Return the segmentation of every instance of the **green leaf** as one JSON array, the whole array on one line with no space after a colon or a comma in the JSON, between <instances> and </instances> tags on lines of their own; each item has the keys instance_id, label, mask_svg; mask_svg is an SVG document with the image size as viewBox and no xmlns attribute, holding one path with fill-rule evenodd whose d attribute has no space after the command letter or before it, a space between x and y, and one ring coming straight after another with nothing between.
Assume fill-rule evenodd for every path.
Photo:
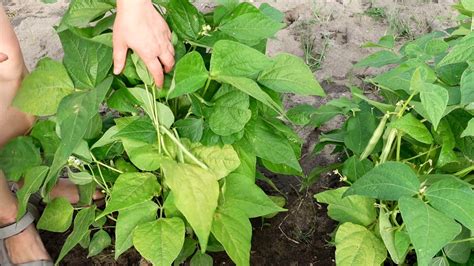
<instances>
[{"instance_id":1,"label":"green leaf","mask_svg":"<svg viewBox=\"0 0 474 266\"><path fill-rule=\"evenodd\" d=\"M449 217L457 220L474 232L474 193L469 186L454 179L444 179L435 183L428 188L426 192L426 196L432 206Z\"/></svg>"},{"instance_id":2,"label":"green leaf","mask_svg":"<svg viewBox=\"0 0 474 266\"><path fill-rule=\"evenodd\" d=\"M224 247L227 253L234 263L240 266L250 265L250 255L252 231L252 227L250 222L245 214L239 210L233 209L225 206L219 208L214 215L214 221L212 225L212 233L216 238Z\"/></svg>"},{"instance_id":3,"label":"green leaf","mask_svg":"<svg viewBox=\"0 0 474 266\"><path fill-rule=\"evenodd\" d=\"M104 211L100 215L99 217L103 217L109 213L122 210L127 209L138 204L146 202L150 200L160 192L160 186L155 175L148 173L140 173L136 172L134 173L125 173L120 175L117 179L115 183L107 205Z\"/></svg>"},{"instance_id":4,"label":"green leaf","mask_svg":"<svg viewBox=\"0 0 474 266\"><path fill-rule=\"evenodd\" d=\"M132 61L135 67L135 70L138 76L143 82L145 84L151 86L154 84L154 79L143 60L140 58L138 54L134 53L131 56Z\"/></svg>"},{"instance_id":5,"label":"green leaf","mask_svg":"<svg viewBox=\"0 0 474 266\"><path fill-rule=\"evenodd\" d=\"M346 192L343 196L358 195L362 195L378 199L387 200L397 200L404 196L412 196L418 193L420 182L417 176L414 172L408 165L398 162L387 162L377 166L355 182Z\"/></svg>"},{"instance_id":6,"label":"green leaf","mask_svg":"<svg viewBox=\"0 0 474 266\"><path fill-rule=\"evenodd\" d=\"M400 62L401 58L396 54L390 51L384 50L382 50L374 53L363 59L353 66L361 68L362 67L375 67L377 68L391 64L396 64Z\"/></svg>"},{"instance_id":7,"label":"green leaf","mask_svg":"<svg viewBox=\"0 0 474 266\"><path fill-rule=\"evenodd\" d=\"M365 159L361 161L359 160L358 156L354 155L346 160L344 163L342 171L343 175L347 177L349 181L354 182L363 176L372 169L374 168L374 166L373 162L367 159Z\"/></svg>"},{"instance_id":8,"label":"green leaf","mask_svg":"<svg viewBox=\"0 0 474 266\"><path fill-rule=\"evenodd\" d=\"M467 69L463 74L461 78L460 88L461 92L461 104L463 105L467 105L473 102L474 102L474 90L472 89L474 85L474 72L471 71L473 70Z\"/></svg>"},{"instance_id":9,"label":"green leaf","mask_svg":"<svg viewBox=\"0 0 474 266\"><path fill-rule=\"evenodd\" d=\"M464 37L458 44L454 46L448 54L439 62L437 66L438 68L447 65L459 63L463 63L468 61L472 61L474 58L474 44L473 40L474 34L470 32L470 34Z\"/></svg>"},{"instance_id":10,"label":"green leaf","mask_svg":"<svg viewBox=\"0 0 474 266\"><path fill-rule=\"evenodd\" d=\"M465 9L469 11L474 12L474 2L473 2L470 0L461 0L462 5Z\"/></svg>"},{"instance_id":11,"label":"green leaf","mask_svg":"<svg viewBox=\"0 0 474 266\"><path fill-rule=\"evenodd\" d=\"M416 140L422 143L429 144L433 144L433 139L431 134L424 124L421 122L410 113L404 116L390 124L390 126L399 130L407 134Z\"/></svg>"},{"instance_id":12,"label":"green leaf","mask_svg":"<svg viewBox=\"0 0 474 266\"><path fill-rule=\"evenodd\" d=\"M69 167L68 170L68 177L71 182L77 185L85 185L90 183L93 182L93 176L87 172L72 172Z\"/></svg>"},{"instance_id":13,"label":"green leaf","mask_svg":"<svg viewBox=\"0 0 474 266\"><path fill-rule=\"evenodd\" d=\"M193 266L210 266L214 265L213 262L213 258L207 254L198 252L196 252L194 256L192 258L190 262L190 265Z\"/></svg>"},{"instance_id":14,"label":"green leaf","mask_svg":"<svg viewBox=\"0 0 474 266\"><path fill-rule=\"evenodd\" d=\"M157 139L157 133L153 123L148 117L144 116L135 116L133 117L129 117L119 118L120 122L116 121L118 130L116 134L112 138L112 139L116 138L121 139L134 140L151 144L156 143Z\"/></svg>"},{"instance_id":15,"label":"green leaf","mask_svg":"<svg viewBox=\"0 0 474 266\"><path fill-rule=\"evenodd\" d=\"M67 238L61 250L57 260L56 259L55 265L59 265L59 262L79 243L89 232L89 226L94 222L95 218L95 207L91 207L89 208L85 208L79 211L76 216L74 222L74 227L72 232Z\"/></svg>"},{"instance_id":16,"label":"green leaf","mask_svg":"<svg viewBox=\"0 0 474 266\"><path fill-rule=\"evenodd\" d=\"M37 228L48 231L61 233L65 232L70 226L72 222L73 215L74 209L66 198L61 197L54 199L48 203L42 215L37 224Z\"/></svg>"},{"instance_id":17,"label":"green leaf","mask_svg":"<svg viewBox=\"0 0 474 266\"><path fill-rule=\"evenodd\" d=\"M344 187L336 189L329 190L316 194L315 197L318 202L328 204L328 214L332 219L342 223L348 222L365 226L372 224L376 218L376 211L374 206L375 200L365 197L356 195L342 198L343 194L347 191L348 187Z\"/></svg>"},{"instance_id":18,"label":"green leaf","mask_svg":"<svg viewBox=\"0 0 474 266\"><path fill-rule=\"evenodd\" d=\"M175 205L184 216L194 230L200 241L201 249L205 251L211 227L213 217L217 204L219 193L219 185L216 176L211 172L194 165L179 163L169 160L163 160L161 166L164 172L165 181L175 197Z\"/></svg>"},{"instance_id":19,"label":"green leaf","mask_svg":"<svg viewBox=\"0 0 474 266\"><path fill-rule=\"evenodd\" d=\"M256 156L276 164L281 164L286 165L299 172L303 171L302 170L294 151L287 138L279 134L269 125L263 121L257 121L256 123L252 123L251 131L248 135L250 145L254 148Z\"/></svg>"},{"instance_id":20,"label":"green leaf","mask_svg":"<svg viewBox=\"0 0 474 266\"><path fill-rule=\"evenodd\" d=\"M453 243L446 245L443 249L444 253L448 256L447 257L454 261L458 263L464 264L467 263L471 255L471 246L474 242L472 241L462 241L464 242ZM468 239L471 237L471 231L463 227L463 229L461 233L453 240L455 241L460 241Z\"/></svg>"},{"instance_id":21,"label":"green leaf","mask_svg":"<svg viewBox=\"0 0 474 266\"><path fill-rule=\"evenodd\" d=\"M183 246L185 237L185 223L179 218L161 218L161 219L138 225L133 234L133 244L140 254L155 265L171 265L178 256Z\"/></svg>"},{"instance_id":22,"label":"green leaf","mask_svg":"<svg viewBox=\"0 0 474 266\"><path fill-rule=\"evenodd\" d=\"M429 264L429 266L450 266L450 264L447 258L443 256L441 257L436 257L431 260Z\"/></svg>"},{"instance_id":23,"label":"green leaf","mask_svg":"<svg viewBox=\"0 0 474 266\"><path fill-rule=\"evenodd\" d=\"M231 209L237 209L246 214L248 218L254 218L284 211L286 210L278 206L256 185L252 179L240 174L233 173L225 178L225 189L222 197L226 200L225 205Z\"/></svg>"},{"instance_id":24,"label":"green leaf","mask_svg":"<svg viewBox=\"0 0 474 266\"><path fill-rule=\"evenodd\" d=\"M240 164L240 160L238 155L234 149L231 145L223 145L222 147L216 146L205 146L199 143L194 143L190 145L190 151L209 168L210 171L219 179L223 178L227 176L232 172L238 168ZM191 164L193 161L186 161Z\"/></svg>"},{"instance_id":25,"label":"green leaf","mask_svg":"<svg viewBox=\"0 0 474 266\"><path fill-rule=\"evenodd\" d=\"M425 53L429 54L430 55L435 56L443 53L446 52L449 47L449 44L442 39L433 39L429 41L428 41L425 47Z\"/></svg>"},{"instance_id":26,"label":"green leaf","mask_svg":"<svg viewBox=\"0 0 474 266\"><path fill-rule=\"evenodd\" d=\"M279 113L283 113L282 107L278 104L264 91L260 88L256 82L252 80L247 78L237 77L225 76L221 76L218 80L221 82L229 84L241 91L247 94L269 107Z\"/></svg>"},{"instance_id":27,"label":"green leaf","mask_svg":"<svg viewBox=\"0 0 474 266\"><path fill-rule=\"evenodd\" d=\"M213 99L214 104L208 120L210 128L213 132L221 136L228 136L242 131L252 115L252 113L249 108L250 105L249 96L241 91L233 88L228 85L223 85L215 95Z\"/></svg>"},{"instance_id":28,"label":"green leaf","mask_svg":"<svg viewBox=\"0 0 474 266\"><path fill-rule=\"evenodd\" d=\"M431 260L443 247L457 236L461 231L461 226L454 221L429 206L419 199L403 197L399 201L399 206L404 223L406 224L407 230L416 252L418 263L421 266L427 265Z\"/></svg>"},{"instance_id":29,"label":"green leaf","mask_svg":"<svg viewBox=\"0 0 474 266\"><path fill-rule=\"evenodd\" d=\"M426 117L433 125L436 130L441 119L444 115L448 104L449 95L446 89L438 85L431 84L425 83L423 90L420 92L420 96L422 104L426 112L428 117Z\"/></svg>"},{"instance_id":30,"label":"green leaf","mask_svg":"<svg viewBox=\"0 0 474 266\"><path fill-rule=\"evenodd\" d=\"M167 97L171 99L185 94L194 92L198 90L203 87L207 80L209 75L202 57L198 52L192 52L187 54L178 61L175 68L174 75L171 87Z\"/></svg>"},{"instance_id":31,"label":"green leaf","mask_svg":"<svg viewBox=\"0 0 474 266\"><path fill-rule=\"evenodd\" d=\"M66 70L62 64L49 58L44 58L38 62L37 68L23 80L21 87L16 96L13 105L17 107L24 112L34 115L43 116L47 116L55 114L61 100L67 95L74 91L74 85L68 75Z\"/></svg>"},{"instance_id":32,"label":"green leaf","mask_svg":"<svg viewBox=\"0 0 474 266\"><path fill-rule=\"evenodd\" d=\"M379 266L386 260L386 251L383 242L370 231L362 226L350 223L343 223L338 229L335 236L336 254L336 264L339 266L353 266L357 265L372 266Z\"/></svg>"},{"instance_id":33,"label":"green leaf","mask_svg":"<svg viewBox=\"0 0 474 266\"><path fill-rule=\"evenodd\" d=\"M474 137L474 118L470 120L467 127L466 128L462 133L461 136L461 138L468 137L466 136Z\"/></svg>"},{"instance_id":34,"label":"green leaf","mask_svg":"<svg viewBox=\"0 0 474 266\"><path fill-rule=\"evenodd\" d=\"M322 88L316 80L312 72L302 59L293 55L287 54L280 54L273 59L274 63L272 67L264 70L257 79L259 83L275 91L283 93L294 93L299 95L318 96L324 96L325 94Z\"/></svg>"},{"instance_id":35,"label":"green leaf","mask_svg":"<svg viewBox=\"0 0 474 266\"><path fill-rule=\"evenodd\" d=\"M204 127L204 123L203 119L193 118L187 118L185 119L176 121L174 125L174 126L178 131L180 137L189 139L193 142L198 142L201 140L203 133Z\"/></svg>"},{"instance_id":36,"label":"green leaf","mask_svg":"<svg viewBox=\"0 0 474 266\"><path fill-rule=\"evenodd\" d=\"M55 152L59 146L60 142L61 141L56 132L56 123L52 121L48 120L43 120L37 122L34 126L30 134L33 137L38 140L41 144L43 152L43 155L47 164L50 164L53 159Z\"/></svg>"},{"instance_id":37,"label":"green leaf","mask_svg":"<svg viewBox=\"0 0 474 266\"><path fill-rule=\"evenodd\" d=\"M397 230L397 228L393 227L390 221L390 214L385 211L384 208L380 208L379 219L379 223L378 223L380 235L389 253L392 260L397 264L402 264L405 260L407 254L409 250L410 240L408 236L402 231Z\"/></svg>"},{"instance_id":38,"label":"green leaf","mask_svg":"<svg viewBox=\"0 0 474 266\"><path fill-rule=\"evenodd\" d=\"M174 266L178 266L185 262L196 250L197 241L195 240L190 238L186 238L184 242L184 244L181 251L179 255L175 260L173 264ZM195 253L198 254L202 254L199 252Z\"/></svg>"},{"instance_id":39,"label":"green leaf","mask_svg":"<svg viewBox=\"0 0 474 266\"><path fill-rule=\"evenodd\" d=\"M120 211L117 219L115 231L115 259L119 259L117 258L126 251L133 246L132 239L132 232L138 225L153 221L156 218L158 207L153 201L148 201L143 203L135 205L133 208L125 209Z\"/></svg>"},{"instance_id":40,"label":"green leaf","mask_svg":"<svg viewBox=\"0 0 474 266\"><path fill-rule=\"evenodd\" d=\"M103 15L108 11L115 7L106 1L100 0L73 0L69 5L69 7L62 20L59 27L59 31L63 30L70 26L82 28L88 26L90 22L91 22Z\"/></svg>"},{"instance_id":41,"label":"green leaf","mask_svg":"<svg viewBox=\"0 0 474 266\"><path fill-rule=\"evenodd\" d=\"M362 111L357 113L354 117L349 118L346 124L347 124L346 133L344 139L344 145L356 154L362 154L368 145L373 134L377 126L375 116L371 111Z\"/></svg>"},{"instance_id":42,"label":"green leaf","mask_svg":"<svg viewBox=\"0 0 474 266\"><path fill-rule=\"evenodd\" d=\"M216 43L213 49L211 60L211 66L210 73L212 78L219 78L223 76L232 76L253 77L263 70L272 66L272 61L259 51L237 42L231 41L223 40Z\"/></svg>"},{"instance_id":43,"label":"green leaf","mask_svg":"<svg viewBox=\"0 0 474 266\"><path fill-rule=\"evenodd\" d=\"M186 40L196 40L200 37L200 33L205 22L203 15L187 0L170 0L167 6L168 14L167 18L172 30L177 33L180 38Z\"/></svg>"},{"instance_id":44,"label":"green leaf","mask_svg":"<svg viewBox=\"0 0 474 266\"><path fill-rule=\"evenodd\" d=\"M140 104L140 105L148 115L150 118L154 117L155 110L158 112L156 112L159 124L164 126L170 128L174 121L174 114L168 106L163 104L159 102L155 102L153 96L149 91L139 88L130 88L129 91L135 98Z\"/></svg>"},{"instance_id":45,"label":"green leaf","mask_svg":"<svg viewBox=\"0 0 474 266\"><path fill-rule=\"evenodd\" d=\"M272 37L281 29L285 26L284 25L267 16L251 4L247 3L242 3L233 10L228 17L225 18L218 27L219 30L238 40L243 43L250 45L258 44L261 40Z\"/></svg>"},{"instance_id":46,"label":"green leaf","mask_svg":"<svg viewBox=\"0 0 474 266\"><path fill-rule=\"evenodd\" d=\"M112 242L110 235L105 231L101 229L94 234L89 245L89 251L87 257L89 258L95 256L99 254L106 248L110 246Z\"/></svg>"},{"instance_id":47,"label":"green leaf","mask_svg":"<svg viewBox=\"0 0 474 266\"><path fill-rule=\"evenodd\" d=\"M28 169L25 173L23 181L23 185L20 190L18 190L16 194L18 201L18 207L17 220L22 218L26 212L30 196L39 190L44 180L49 169L49 167L45 166L39 166Z\"/></svg>"},{"instance_id":48,"label":"green leaf","mask_svg":"<svg viewBox=\"0 0 474 266\"><path fill-rule=\"evenodd\" d=\"M100 84L96 88L86 92L76 93L69 95L62 100L58 108L57 119L61 133L61 143L55 154L47 177L45 181L46 187L44 187L42 193L50 191L56 182L56 179L63 166L76 147L78 146L86 132L88 123L97 113L99 108L99 105L105 97L111 85L113 78L108 78Z\"/></svg>"},{"instance_id":49,"label":"green leaf","mask_svg":"<svg viewBox=\"0 0 474 266\"><path fill-rule=\"evenodd\" d=\"M85 89L90 89L94 88L102 82L107 76L112 65L112 50L111 48L96 42L78 36L68 30L58 33L64 50L64 57L63 61L70 76L74 82L76 88Z\"/></svg>"},{"instance_id":50,"label":"green leaf","mask_svg":"<svg viewBox=\"0 0 474 266\"><path fill-rule=\"evenodd\" d=\"M5 174L8 180L15 181L19 181L20 179L27 169L37 166L41 165L42 162L39 149L35 146L31 137L17 137L6 144L0 151L0 167Z\"/></svg>"}]
</instances>

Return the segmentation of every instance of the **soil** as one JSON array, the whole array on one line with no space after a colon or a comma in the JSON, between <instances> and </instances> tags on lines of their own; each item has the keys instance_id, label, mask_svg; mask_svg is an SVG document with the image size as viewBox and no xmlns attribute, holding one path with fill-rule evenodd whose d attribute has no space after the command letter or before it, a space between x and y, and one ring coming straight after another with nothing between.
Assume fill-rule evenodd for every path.
<instances>
[{"instance_id":1,"label":"soil","mask_svg":"<svg viewBox=\"0 0 474 266\"><path fill-rule=\"evenodd\" d=\"M354 85L364 87L363 79L378 72L373 69L353 69L352 64L372 52L360 46L369 41L374 42L387 33L397 34L399 43L430 31L444 29L455 24L456 15L450 7L456 0L258 0L254 0L256 4L267 2L285 12L287 27L268 43L268 54L273 55L279 52L287 52L304 58L312 68L328 95L326 99L315 97L302 97L291 95L286 96L287 108L302 103L318 106L331 99L349 95L347 87ZM251 265L335 265L334 248L331 244L332 234L337 224L327 217L326 207L315 202L313 195L326 189L340 186L338 178L329 174L325 174L306 190L300 191L301 180L296 177L277 175L266 173L286 198L288 212L266 220L257 219L253 221L253 239L251 257ZM57 59L62 58L62 49L52 26L56 25L67 6L68 0L60 0L54 4L47 5L38 0L0 0L4 4L18 35L28 68L32 69L40 58L47 56ZM301 163L306 173L317 167L323 167L340 160L337 154L332 154L330 148L325 149L320 155L314 157L311 153L321 133L339 127L343 121L341 118L337 118L317 129L305 128L295 128L305 142L303 149L304 155ZM101 255L87 259L87 252L77 246L63 261L61 265L146 265L136 251L132 250L121 256L117 262L113 258L113 250L109 249ZM57 257L67 234L41 233L42 237L53 258ZM215 264L233 264L224 253L213 254ZM213 1L196 0L195 5L202 11L213 7ZM266 184L259 184L270 194L279 194Z\"/></svg>"}]
</instances>

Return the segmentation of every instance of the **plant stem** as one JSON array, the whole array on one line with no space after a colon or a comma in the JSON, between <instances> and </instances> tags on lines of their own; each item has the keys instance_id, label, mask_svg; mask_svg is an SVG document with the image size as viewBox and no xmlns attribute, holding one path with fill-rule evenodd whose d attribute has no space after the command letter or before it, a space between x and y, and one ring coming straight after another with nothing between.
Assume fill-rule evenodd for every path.
<instances>
[{"instance_id":1,"label":"plant stem","mask_svg":"<svg viewBox=\"0 0 474 266\"><path fill-rule=\"evenodd\" d=\"M397 147L396 158L397 162L400 161L401 146L402 134L404 133L400 132L397 135Z\"/></svg>"},{"instance_id":2,"label":"plant stem","mask_svg":"<svg viewBox=\"0 0 474 266\"><path fill-rule=\"evenodd\" d=\"M209 77L206 82L206 84L202 95L204 98L206 94L212 80L210 77Z\"/></svg>"},{"instance_id":3,"label":"plant stem","mask_svg":"<svg viewBox=\"0 0 474 266\"><path fill-rule=\"evenodd\" d=\"M160 126L161 130L177 145L179 149L193 161L202 168L204 169L208 169L208 166L206 165L198 159L190 152L187 149L174 135L173 133L169 131L166 127L162 126Z\"/></svg>"},{"instance_id":4,"label":"plant stem","mask_svg":"<svg viewBox=\"0 0 474 266\"><path fill-rule=\"evenodd\" d=\"M110 170L111 170L120 174L123 174L124 172L110 166L99 161L95 161L93 162L99 165L109 169Z\"/></svg>"},{"instance_id":5,"label":"plant stem","mask_svg":"<svg viewBox=\"0 0 474 266\"><path fill-rule=\"evenodd\" d=\"M470 237L472 238L468 238L460 240L451 241L450 244L460 243L474 241L474 237Z\"/></svg>"},{"instance_id":6,"label":"plant stem","mask_svg":"<svg viewBox=\"0 0 474 266\"><path fill-rule=\"evenodd\" d=\"M415 92L413 92L410 96L405 102L401 109L400 110L397 115L398 118L402 117L405 111L408 106L408 105L417 93Z\"/></svg>"}]
</instances>

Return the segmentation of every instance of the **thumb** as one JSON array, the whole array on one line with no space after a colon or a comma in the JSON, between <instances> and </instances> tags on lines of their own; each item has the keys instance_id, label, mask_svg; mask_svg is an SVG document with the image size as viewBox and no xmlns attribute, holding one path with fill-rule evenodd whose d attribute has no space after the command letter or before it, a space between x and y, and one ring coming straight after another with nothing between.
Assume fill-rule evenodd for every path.
<instances>
[{"instance_id":1,"label":"thumb","mask_svg":"<svg viewBox=\"0 0 474 266\"><path fill-rule=\"evenodd\" d=\"M124 42L118 41L114 41L113 44L113 52L114 70L114 74L117 75L121 73L125 65L128 47L127 46Z\"/></svg>"}]
</instances>

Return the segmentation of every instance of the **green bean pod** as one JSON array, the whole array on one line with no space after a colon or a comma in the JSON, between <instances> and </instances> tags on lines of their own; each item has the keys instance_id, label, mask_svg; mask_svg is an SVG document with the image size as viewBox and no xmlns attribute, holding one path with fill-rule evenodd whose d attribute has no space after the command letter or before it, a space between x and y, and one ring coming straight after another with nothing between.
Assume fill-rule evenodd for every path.
<instances>
[{"instance_id":1,"label":"green bean pod","mask_svg":"<svg viewBox=\"0 0 474 266\"><path fill-rule=\"evenodd\" d=\"M389 114L385 114L383 118L381 120L379 124L373 134L370 140L363 153L361 154L360 159L361 161L365 159L372 153L383 134L385 129L385 126L390 116Z\"/></svg>"}]
</instances>

